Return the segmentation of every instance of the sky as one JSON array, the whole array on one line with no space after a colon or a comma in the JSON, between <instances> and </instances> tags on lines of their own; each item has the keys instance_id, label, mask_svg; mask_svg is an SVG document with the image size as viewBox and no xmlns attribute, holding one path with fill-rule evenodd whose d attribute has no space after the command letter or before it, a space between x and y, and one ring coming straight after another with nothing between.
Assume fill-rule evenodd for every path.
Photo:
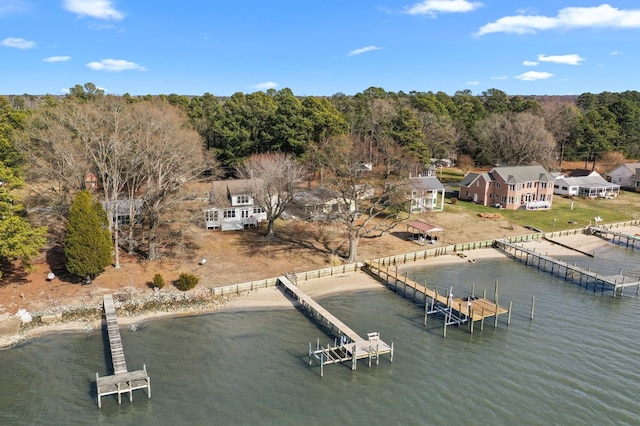
<instances>
[{"instance_id":1,"label":"sky","mask_svg":"<svg viewBox=\"0 0 640 426\"><path fill-rule=\"evenodd\" d=\"M250 93L262 90L290 88L298 96L329 96L339 93L352 95L374 86L395 92L444 92L452 95L462 89L477 94L494 87L511 95L562 95L640 90L640 1L541 0L225 0L0 0L0 95L66 94L70 87L90 82L110 94L152 95L163 94L228 96L237 92Z\"/></svg>"}]
</instances>

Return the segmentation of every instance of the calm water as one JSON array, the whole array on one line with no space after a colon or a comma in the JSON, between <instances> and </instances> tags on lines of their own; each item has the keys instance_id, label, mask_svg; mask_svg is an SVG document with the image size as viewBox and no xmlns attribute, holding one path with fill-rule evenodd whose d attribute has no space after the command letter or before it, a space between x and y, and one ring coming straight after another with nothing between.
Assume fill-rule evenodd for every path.
<instances>
[{"instance_id":1,"label":"calm water","mask_svg":"<svg viewBox=\"0 0 640 426\"><path fill-rule=\"evenodd\" d=\"M96 406L94 386L95 372L107 374L102 333L52 335L0 352L0 424L25 425L53 424L196 425L205 424L236 425L275 424L279 425L374 424L438 425L478 423L496 425L640 424L640 300L631 289L620 299L568 283L507 259L440 267L425 267L409 270L409 276L440 288L452 286L455 295L466 295L475 282L477 295L485 287L491 295L497 278L501 304L514 303L512 322L507 328L505 316L495 329L491 320L471 335L463 328L448 327L448 338L442 338L442 320L433 318L425 329L421 310L387 290L335 295L321 300L322 304L360 334L380 330L383 340L394 343L396 350L393 364L385 355L376 368L361 362L355 372L342 365L326 366L324 379L319 376L319 366L308 367L307 343L330 339L296 310L212 314L207 316L159 320L140 325L138 332L121 329L129 369L138 369L146 362L152 381L152 397L149 401L143 391L135 391L133 404L125 396L120 407L114 397L104 397L101 411ZM598 252L595 259L575 258L594 268L640 272L639 252L611 246ZM531 295L536 295L535 320L529 321Z\"/></svg>"}]
</instances>

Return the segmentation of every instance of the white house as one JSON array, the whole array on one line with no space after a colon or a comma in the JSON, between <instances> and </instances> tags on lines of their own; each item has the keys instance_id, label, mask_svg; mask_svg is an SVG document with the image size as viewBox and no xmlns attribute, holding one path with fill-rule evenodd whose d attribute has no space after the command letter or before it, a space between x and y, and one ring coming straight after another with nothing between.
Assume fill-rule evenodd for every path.
<instances>
[{"instance_id":1,"label":"white house","mask_svg":"<svg viewBox=\"0 0 640 426\"><path fill-rule=\"evenodd\" d=\"M445 188L439 180L434 176L420 176L416 177L410 177L411 193L410 212L424 212L443 211L444 209Z\"/></svg>"},{"instance_id":2,"label":"white house","mask_svg":"<svg viewBox=\"0 0 640 426\"><path fill-rule=\"evenodd\" d=\"M212 189L210 195L210 201L214 207L204 210L205 226L208 229L219 229L223 231L234 230L241 230L253 226L257 226L258 223L267 219L266 209L262 206L256 205L252 193L252 185L258 188L261 186L250 180L240 179L242 180L234 180L216 181L212 183Z\"/></svg>"},{"instance_id":3,"label":"white house","mask_svg":"<svg viewBox=\"0 0 640 426\"><path fill-rule=\"evenodd\" d=\"M636 188L640 188L640 163L629 163L623 165L608 173L608 175L610 178L611 182L620 185L621 187Z\"/></svg>"},{"instance_id":4,"label":"white house","mask_svg":"<svg viewBox=\"0 0 640 426\"><path fill-rule=\"evenodd\" d=\"M588 175L574 177L562 175L556 177L554 184L554 194L565 196L577 196L595 198L616 198L620 190L620 185L608 182L596 172L593 172Z\"/></svg>"}]
</instances>

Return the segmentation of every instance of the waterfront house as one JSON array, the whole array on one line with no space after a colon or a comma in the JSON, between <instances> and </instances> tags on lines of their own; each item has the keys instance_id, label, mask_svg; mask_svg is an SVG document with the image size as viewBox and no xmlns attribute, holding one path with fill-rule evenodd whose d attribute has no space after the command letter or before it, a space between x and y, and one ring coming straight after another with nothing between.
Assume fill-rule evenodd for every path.
<instances>
[{"instance_id":1,"label":"waterfront house","mask_svg":"<svg viewBox=\"0 0 640 426\"><path fill-rule=\"evenodd\" d=\"M206 229L219 229L223 231L234 230L241 230L253 226L257 226L258 223L267 219L266 211L264 207L259 205L255 202L254 193L254 188L260 188L259 182L246 179L240 179L236 180L230 180L216 181L212 183L209 200L213 207L204 210L205 225Z\"/></svg>"},{"instance_id":2,"label":"waterfront house","mask_svg":"<svg viewBox=\"0 0 640 426\"><path fill-rule=\"evenodd\" d=\"M612 183L618 184L622 187L633 188L637 190L640 189L640 163L628 163L622 165L619 167L608 173L609 178Z\"/></svg>"},{"instance_id":3,"label":"waterfront house","mask_svg":"<svg viewBox=\"0 0 640 426\"><path fill-rule=\"evenodd\" d=\"M427 212L444 211L445 186L434 176L418 176L416 177L410 177L411 194L410 197L410 213L423 212Z\"/></svg>"},{"instance_id":4,"label":"waterfront house","mask_svg":"<svg viewBox=\"0 0 640 426\"><path fill-rule=\"evenodd\" d=\"M553 176L543 167L539 165L532 165L528 166L507 166L495 167L491 171L478 173L469 173L460 184L459 198L488 206L510 209L550 209L552 205L554 182Z\"/></svg>"},{"instance_id":5,"label":"waterfront house","mask_svg":"<svg viewBox=\"0 0 640 426\"><path fill-rule=\"evenodd\" d=\"M619 184L612 183L607 181L594 170L587 175L578 176L564 175L556 176L554 184L554 194L565 196L576 196L594 198L615 198L619 194L620 188Z\"/></svg>"}]
</instances>

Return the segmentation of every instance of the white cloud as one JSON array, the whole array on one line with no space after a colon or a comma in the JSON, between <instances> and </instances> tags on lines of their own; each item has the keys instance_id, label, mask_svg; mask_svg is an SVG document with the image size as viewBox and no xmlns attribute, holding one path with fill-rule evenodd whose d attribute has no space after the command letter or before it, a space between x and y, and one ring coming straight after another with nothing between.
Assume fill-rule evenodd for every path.
<instances>
[{"instance_id":1,"label":"white cloud","mask_svg":"<svg viewBox=\"0 0 640 426\"><path fill-rule=\"evenodd\" d=\"M490 78L492 79L490 80L506 80L510 77L506 76L495 76Z\"/></svg>"},{"instance_id":2,"label":"white cloud","mask_svg":"<svg viewBox=\"0 0 640 426\"><path fill-rule=\"evenodd\" d=\"M501 32L521 34L534 33L541 30L560 29L591 28L640 28L640 9L626 10L613 7L607 4L592 7L569 7L561 9L555 17L551 17L535 15L528 15L506 16L483 26L478 30L477 35Z\"/></svg>"},{"instance_id":3,"label":"white cloud","mask_svg":"<svg viewBox=\"0 0 640 426\"><path fill-rule=\"evenodd\" d=\"M256 88L254 89L263 90L274 89L279 86L278 85L277 83L269 81L270 82L267 82L259 83L252 87Z\"/></svg>"},{"instance_id":4,"label":"white cloud","mask_svg":"<svg viewBox=\"0 0 640 426\"><path fill-rule=\"evenodd\" d=\"M18 13L29 9L30 7L25 1L21 0L0 0L0 16L7 15L14 13Z\"/></svg>"},{"instance_id":5,"label":"white cloud","mask_svg":"<svg viewBox=\"0 0 640 426\"><path fill-rule=\"evenodd\" d=\"M537 66L539 63L535 61L526 60L524 61L523 61L522 65L527 66Z\"/></svg>"},{"instance_id":6,"label":"white cloud","mask_svg":"<svg viewBox=\"0 0 640 426\"><path fill-rule=\"evenodd\" d=\"M21 49L30 49L35 47L36 43L33 41L26 40L22 38L10 37L3 39L0 43L2 46L7 47Z\"/></svg>"},{"instance_id":7,"label":"white cloud","mask_svg":"<svg viewBox=\"0 0 640 426\"><path fill-rule=\"evenodd\" d=\"M144 67L132 62L124 60L108 59L102 59L104 60L91 62L86 66L94 70L101 71L116 72L128 70L136 70L143 71L147 70Z\"/></svg>"},{"instance_id":8,"label":"white cloud","mask_svg":"<svg viewBox=\"0 0 640 426\"><path fill-rule=\"evenodd\" d=\"M51 56L53 57L48 57L44 59L43 58L43 62L51 62L49 63L64 62L68 61L72 58L69 56Z\"/></svg>"},{"instance_id":9,"label":"white cloud","mask_svg":"<svg viewBox=\"0 0 640 426\"><path fill-rule=\"evenodd\" d=\"M370 45L365 47L353 50L349 52L348 52L347 56L354 56L359 55L364 53L382 49L379 47L374 45Z\"/></svg>"},{"instance_id":10,"label":"white cloud","mask_svg":"<svg viewBox=\"0 0 640 426\"><path fill-rule=\"evenodd\" d=\"M609 55L613 56L620 55L624 53L620 51L613 51L609 53L611 54Z\"/></svg>"},{"instance_id":11,"label":"white cloud","mask_svg":"<svg viewBox=\"0 0 640 426\"><path fill-rule=\"evenodd\" d=\"M116 9L109 0L64 0L64 8L68 11L76 14L80 16L87 16L100 19L109 20L120 20L124 18L124 14Z\"/></svg>"},{"instance_id":12,"label":"white cloud","mask_svg":"<svg viewBox=\"0 0 640 426\"><path fill-rule=\"evenodd\" d=\"M469 86L477 86L481 83L478 81L468 81L465 83Z\"/></svg>"},{"instance_id":13,"label":"white cloud","mask_svg":"<svg viewBox=\"0 0 640 426\"><path fill-rule=\"evenodd\" d=\"M532 71L528 71L524 73L514 77L514 78L525 81L531 81L547 79L553 77L553 73L544 72Z\"/></svg>"},{"instance_id":14,"label":"white cloud","mask_svg":"<svg viewBox=\"0 0 640 426\"><path fill-rule=\"evenodd\" d=\"M405 8L405 13L412 15L425 15L434 16L439 13L463 13L472 11L482 6L483 3L465 0L425 0L412 6Z\"/></svg>"},{"instance_id":15,"label":"white cloud","mask_svg":"<svg viewBox=\"0 0 640 426\"><path fill-rule=\"evenodd\" d=\"M549 62L562 64L575 65L579 65L585 59L576 54L560 55L548 55L540 54L537 59L541 62Z\"/></svg>"}]
</instances>

